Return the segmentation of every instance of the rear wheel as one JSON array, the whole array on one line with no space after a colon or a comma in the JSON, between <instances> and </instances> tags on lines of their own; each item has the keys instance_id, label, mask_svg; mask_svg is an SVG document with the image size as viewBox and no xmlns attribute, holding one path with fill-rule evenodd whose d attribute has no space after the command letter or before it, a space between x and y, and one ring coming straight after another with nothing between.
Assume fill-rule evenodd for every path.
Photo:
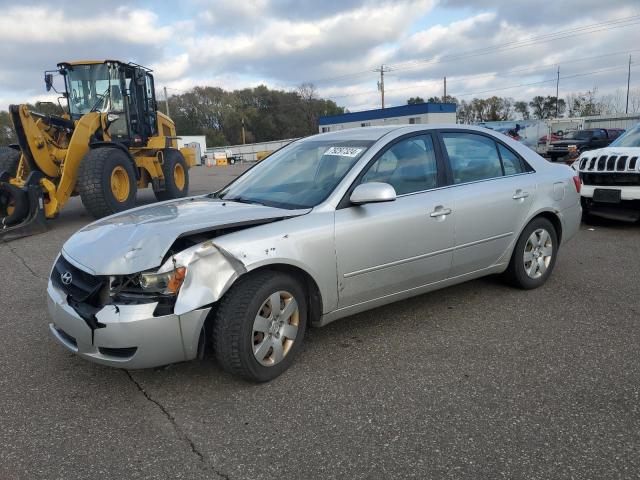
<instances>
[{"instance_id":1,"label":"rear wheel","mask_svg":"<svg viewBox=\"0 0 640 480\"><path fill-rule=\"evenodd\" d=\"M551 274L555 264L558 247L558 237L554 226L548 219L540 217L531 221L525 228L519 238L514 249L510 263L506 273L508 280L515 286L525 289L537 288L545 283Z\"/></svg>"},{"instance_id":2,"label":"rear wheel","mask_svg":"<svg viewBox=\"0 0 640 480\"><path fill-rule=\"evenodd\" d=\"M2 147L0 150L0 172L6 171L13 177L16 175L18 167L20 161L21 153L13 148L7 147Z\"/></svg>"},{"instance_id":3,"label":"rear wheel","mask_svg":"<svg viewBox=\"0 0 640 480\"><path fill-rule=\"evenodd\" d=\"M83 204L92 216L99 218L133 208L135 204L137 189L136 176L133 164L127 154L118 148L104 147L90 150L83 159L79 170L78 183L77 187Z\"/></svg>"},{"instance_id":4,"label":"rear wheel","mask_svg":"<svg viewBox=\"0 0 640 480\"><path fill-rule=\"evenodd\" d=\"M189 187L189 179L188 166L182 154L178 150L172 149L167 149L163 151L164 157L162 167L165 180L165 189L163 190L154 192L157 200L161 201L185 197L188 193Z\"/></svg>"},{"instance_id":5,"label":"rear wheel","mask_svg":"<svg viewBox=\"0 0 640 480\"><path fill-rule=\"evenodd\" d=\"M276 271L263 271L242 277L225 295L221 301L214 321L213 342L215 353L219 363L225 371L252 381L261 382L269 381L282 373L291 365L303 339L307 320L307 307L306 298L299 282L291 276Z\"/></svg>"}]
</instances>

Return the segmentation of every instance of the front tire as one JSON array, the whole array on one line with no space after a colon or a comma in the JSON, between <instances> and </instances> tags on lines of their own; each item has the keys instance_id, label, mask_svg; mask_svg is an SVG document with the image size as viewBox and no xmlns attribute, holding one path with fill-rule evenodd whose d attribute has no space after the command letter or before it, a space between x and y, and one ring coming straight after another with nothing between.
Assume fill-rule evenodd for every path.
<instances>
[{"instance_id":1,"label":"front tire","mask_svg":"<svg viewBox=\"0 0 640 480\"><path fill-rule=\"evenodd\" d=\"M532 220L525 228L521 234L515 246L509 266L505 273L508 280L512 285L524 289L533 289L542 286L547 280L551 274L555 265L558 248L558 238L556 230L552 223L546 218L539 217Z\"/></svg>"},{"instance_id":2,"label":"front tire","mask_svg":"<svg viewBox=\"0 0 640 480\"><path fill-rule=\"evenodd\" d=\"M300 284L294 277L283 273L265 270L260 272L250 273L238 280L225 295L220 302L214 322L213 341L216 358L224 370L232 374L254 382L266 382L278 376L289 368L301 346L306 327L308 311L305 293Z\"/></svg>"},{"instance_id":3,"label":"front tire","mask_svg":"<svg viewBox=\"0 0 640 480\"><path fill-rule=\"evenodd\" d=\"M189 168L185 159L180 151L173 149L167 149L163 151L164 157L162 167L165 183L165 189L160 191L154 191L155 196L158 201L162 201L180 198L187 196L189 189Z\"/></svg>"},{"instance_id":4,"label":"front tire","mask_svg":"<svg viewBox=\"0 0 640 480\"><path fill-rule=\"evenodd\" d=\"M137 187L135 170L131 160L126 153L118 148L106 147L90 149L83 159L79 169L77 188L84 206L93 217L99 218L120 212L135 207Z\"/></svg>"}]
</instances>

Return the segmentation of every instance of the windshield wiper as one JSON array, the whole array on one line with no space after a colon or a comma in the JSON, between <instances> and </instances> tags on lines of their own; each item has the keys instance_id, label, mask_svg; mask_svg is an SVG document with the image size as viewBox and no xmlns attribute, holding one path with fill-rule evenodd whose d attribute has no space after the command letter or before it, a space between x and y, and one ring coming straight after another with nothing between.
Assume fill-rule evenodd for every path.
<instances>
[{"instance_id":1,"label":"windshield wiper","mask_svg":"<svg viewBox=\"0 0 640 480\"><path fill-rule=\"evenodd\" d=\"M225 197L221 197L222 200L240 203L251 204L255 204L265 206L263 203L240 196L236 197L233 197L229 198Z\"/></svg>"},{"instance_id":2,"label":"windshield wiper","mask_svg":"<svg viewBox=\"0 0 640 480\"><path fill-rule=\"evenodd\" d=\"M98 99L91 109L90 112L94 112L102 102L104 102L106 99L110 94L110 87L108 87L102 95L98 94L97 96L99 97Z\"/></svg>"}]
</instances>

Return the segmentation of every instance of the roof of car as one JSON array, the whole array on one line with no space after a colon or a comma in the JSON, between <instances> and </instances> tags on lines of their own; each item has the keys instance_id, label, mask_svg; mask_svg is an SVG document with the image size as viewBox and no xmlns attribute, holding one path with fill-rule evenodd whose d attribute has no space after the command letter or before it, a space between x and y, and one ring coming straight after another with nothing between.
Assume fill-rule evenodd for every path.
<instances>
[{"instance_id":1,"label":"roof of car","mask_svg":"<svg viewBox=\"0 0 640 480\"><path fill-rule=\"evenodd\" d=\"M350 128L337 131L324 133L315 135L312 138L320 140L333 140L340 141L353 140L376 141L391 132L401 130L409 133L413 131L419 131L435 129L460 129L481 131L496 133L496 131L487 128L470 125L456 124L405 124L403 125L375 126Z\"/></svg>"}]
</instances>

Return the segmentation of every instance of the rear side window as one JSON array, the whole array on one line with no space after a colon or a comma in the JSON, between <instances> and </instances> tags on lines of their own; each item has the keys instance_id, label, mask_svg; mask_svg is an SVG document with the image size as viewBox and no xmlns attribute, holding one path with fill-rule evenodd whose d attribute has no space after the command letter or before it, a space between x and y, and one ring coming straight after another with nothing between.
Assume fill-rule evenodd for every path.
<instances>
[{"instance_id":1,"label":"rear side window","mask_svg":"<svg viewBox=\"0 0 640 480\"><path fill-rule=\"evenodd\" d=\"M443 133L442 137L449 158L455 184L477 181L499 177L503 175L502 168L495 142L486 136L469 133Z\"/></svg>"},{"instance_id":2,"label":"rear side window","mask_svg":"<svg viewBox=\"0 0 640 480\"><path fill-rule=\"evenodd\" d=\"M369 168L362 178L361 183L376 182L388 183L393 186L399 196L400 195L433 189L437 187L437 169L435 151L431 135L422 135L404 139L393 145L378 158Z\"/></svg>"},{"instance_id":3,"label":"rear side window","mask_svg":"<svg viewBox=\"0 0 640 480\"><path fill-rule=\"evenodd\" d=\"M498 149L503 163L504 171L504 175L513 175L526 172L519 157L515 155L512 151L500 144L498 144Z\"/></svg>"}]
</instances>

